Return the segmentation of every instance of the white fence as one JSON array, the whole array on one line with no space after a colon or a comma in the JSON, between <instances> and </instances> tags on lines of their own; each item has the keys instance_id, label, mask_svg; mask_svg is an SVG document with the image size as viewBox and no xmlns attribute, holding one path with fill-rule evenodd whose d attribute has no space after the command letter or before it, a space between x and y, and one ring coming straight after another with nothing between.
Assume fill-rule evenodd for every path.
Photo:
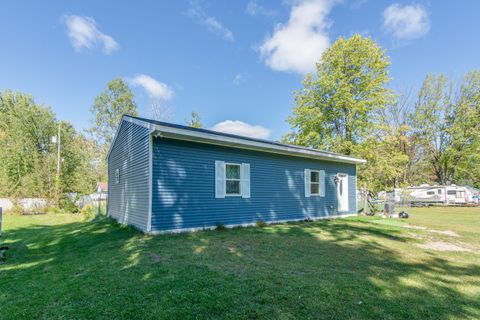
<instances>
[{"instance_id":1,"label":"white fence","mask_svg":"<svg viewBox=\"0 0 480 320\"><path fill-rule=\"evenodd\" d=\"M21 208L23 212L29 213L33 213L41 211L48 206L48 200L43 198L26 198L18 200L18 204ZM0 198L0 206L4 212L10 211L14 208L15 204L14 202L7 198Z\"/></svg>"}]
</instances>

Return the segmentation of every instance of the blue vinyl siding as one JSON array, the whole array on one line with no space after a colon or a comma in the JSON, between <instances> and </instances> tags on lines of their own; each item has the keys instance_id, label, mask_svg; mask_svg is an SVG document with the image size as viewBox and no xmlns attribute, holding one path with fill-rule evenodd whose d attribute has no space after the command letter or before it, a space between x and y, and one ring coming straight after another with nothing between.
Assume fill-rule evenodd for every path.
<instances>
[{"instance_id":1,"label":"blue vinyl siding","mask_svg":"<svg viewBox=\"0 0 480 320\"><path fill-rule=\"evenodd\" d=\"M317 218L338 215L335 186L333 178L337 173L346 173L349 177L349 210L341 214L356 213L356 168L354 164L350 164L281 155L163 138L154 138L153 147L152 231L165 231L192 228L212 227L219 223L230 225L253 223L261 219L267 222L304 219L308 217ZM215 160L237 163L250 163L250 181L251 198L233 197L215 198ZM304 182L304 168L321 170L325 170L325 197L305 197Z\"/></svg>"},{"instance_id":2,"label":"blue vinyl siding","mask_svg":"<svg viewBox=\"0 0 480 320\"><path fill-rule=\"evenodd\" d=\"M110 216L123 223L132 225L146 232L147 228L149 201L149 129L127 121L123 121L120 128L108 159L108 212ZM117 168L120 172L120 179L117 185L114 173Z\"/></svg>"}]
</instances>

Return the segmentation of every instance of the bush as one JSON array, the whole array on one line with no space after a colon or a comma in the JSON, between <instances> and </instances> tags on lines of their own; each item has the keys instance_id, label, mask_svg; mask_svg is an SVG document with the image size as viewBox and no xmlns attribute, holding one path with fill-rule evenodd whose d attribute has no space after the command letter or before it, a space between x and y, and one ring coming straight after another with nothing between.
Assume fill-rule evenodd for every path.
<instances>
[{"instance_id":1,"label":"bush","mask_svg":"<svg viewBox=\"0 0 480 320\"><path fill-rule=\"evenodd\" d=\"M75 203L75 199L68 195L63 195L60 200L59 203L59 208L63 210L64 212L69 213L78 213L79 211L79 209Z\"/></svg>"},{"instance_id":2,"label":"bush","mask_svg":"<svg viewBox=\"0 0 480 320\"><path fill-rule=\"evenodd\" d=\"M260 228L266 227L268 225L265 221L261 220L260 220L256 222L256 226Z\"/></svg>"},{"instance_id":3,"label":"bush","mask_svg":"<svg viewBox=\"0 0 480 320\"><path fill-rule=\"evenodd\" d=\"M22 207L17 200L13 200L13 206L8 212L11 214L15 214L22 215L24 212Z\"/></svg>"},{"instance_id":4,"label":"bush","mask_svg":"<svg viewBox=\"0 0 480 320\"><path fill-rule=\"evenodd\" d=\"M96 215L96 209L90 205L87 205L80 210L80 214L84 216L86 220L87 219L93 219Z\"/></svg>"},{"instance_id":5,"label":"bush","mask_svg":"<svg viewBox=\"0 0 480 320\"><path fill-rule=\"evenodd\" d=\"M222 223L217 223L216 226L215 230L220 231L225 231L227 229L225 225Z\"/></svg>"},{"instance_id":6,"label":"bush","mask_svg":"<svg viewBox=\"0 0 480 320\"><path fill-rule=\"evenodd\" d=\"M53 206L48 206L50 207L45 208L45 212L49 214L59 214L64 212L62 210L58 208Z\"/></svg>"}]
</instances>

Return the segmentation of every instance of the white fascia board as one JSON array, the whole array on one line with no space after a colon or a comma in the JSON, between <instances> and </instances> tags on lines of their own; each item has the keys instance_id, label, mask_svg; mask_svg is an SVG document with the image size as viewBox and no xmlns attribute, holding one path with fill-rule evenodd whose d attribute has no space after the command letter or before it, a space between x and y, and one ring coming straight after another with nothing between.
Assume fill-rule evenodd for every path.
<instances>
[{"instance_id":1,"label":"white fascia board","mask_svg":"<svg viewBox=\"0 0 480 320\"><path fill-rule=\"evenodd\" d=\"M365 160L342 155L333 154L316 150L291 147L284 145L276 145L265 142L248 140L234 137L225 136L207 132L201 132L166 126L159 125L155 125L155 135L161 137L213 144L251 150L303 157L347 163L358 164L363 164L367 162Z\"/></svg>"},{"instance_id":2,"label":"white fascia board","mask_svg":"<svg viewBox=\"0 0 480 320\"><path fill-rule=\"evenodd\" d=\"M116 131L113 139L110 145L106 158L108 160L109 157L113 147L116 141L118 134L119 133L122 126L125 121L130 122L149 129L151 135L155 130L155 125L151 124L147 122L132 118L127 115L124 115Z\"/></svg>"}]
</instances>

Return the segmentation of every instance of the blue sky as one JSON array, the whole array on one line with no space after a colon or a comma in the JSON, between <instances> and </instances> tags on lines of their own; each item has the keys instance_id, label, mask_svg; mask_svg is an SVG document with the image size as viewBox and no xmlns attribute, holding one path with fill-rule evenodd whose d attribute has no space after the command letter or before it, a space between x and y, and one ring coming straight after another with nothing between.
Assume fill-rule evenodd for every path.
<instances>
[{"instance_id":1,"label":"blue sky","mask_svg":"<svg viewBox=\"0 0 480 320\"><path fill-rule=\"evenodd\" d=\"M290 129L286 120L292 109L292 92L300 88L305 72L311 70L323 51L340 36L348 37L355 33L370 36L384 48L391 59L391 87L399 90L418 89L426 73L443 73L457 80L466 71L480 67L480 1L442 1L304 0L264 1L260 0L228 1L194 1L146 1L138 2L116 1L13 1L3 2L0 14L0 90L9 89L32 94L38 103L52 107L59 119L70 121L80 130L87 128L91 117L89 110L95 98L112 78L123 77L133 87L141 116L150 116L152 104L161 105L167 121L183 124L193 110L200 114L205 127L276 140Z\"/></svg>"}]
</instances>

